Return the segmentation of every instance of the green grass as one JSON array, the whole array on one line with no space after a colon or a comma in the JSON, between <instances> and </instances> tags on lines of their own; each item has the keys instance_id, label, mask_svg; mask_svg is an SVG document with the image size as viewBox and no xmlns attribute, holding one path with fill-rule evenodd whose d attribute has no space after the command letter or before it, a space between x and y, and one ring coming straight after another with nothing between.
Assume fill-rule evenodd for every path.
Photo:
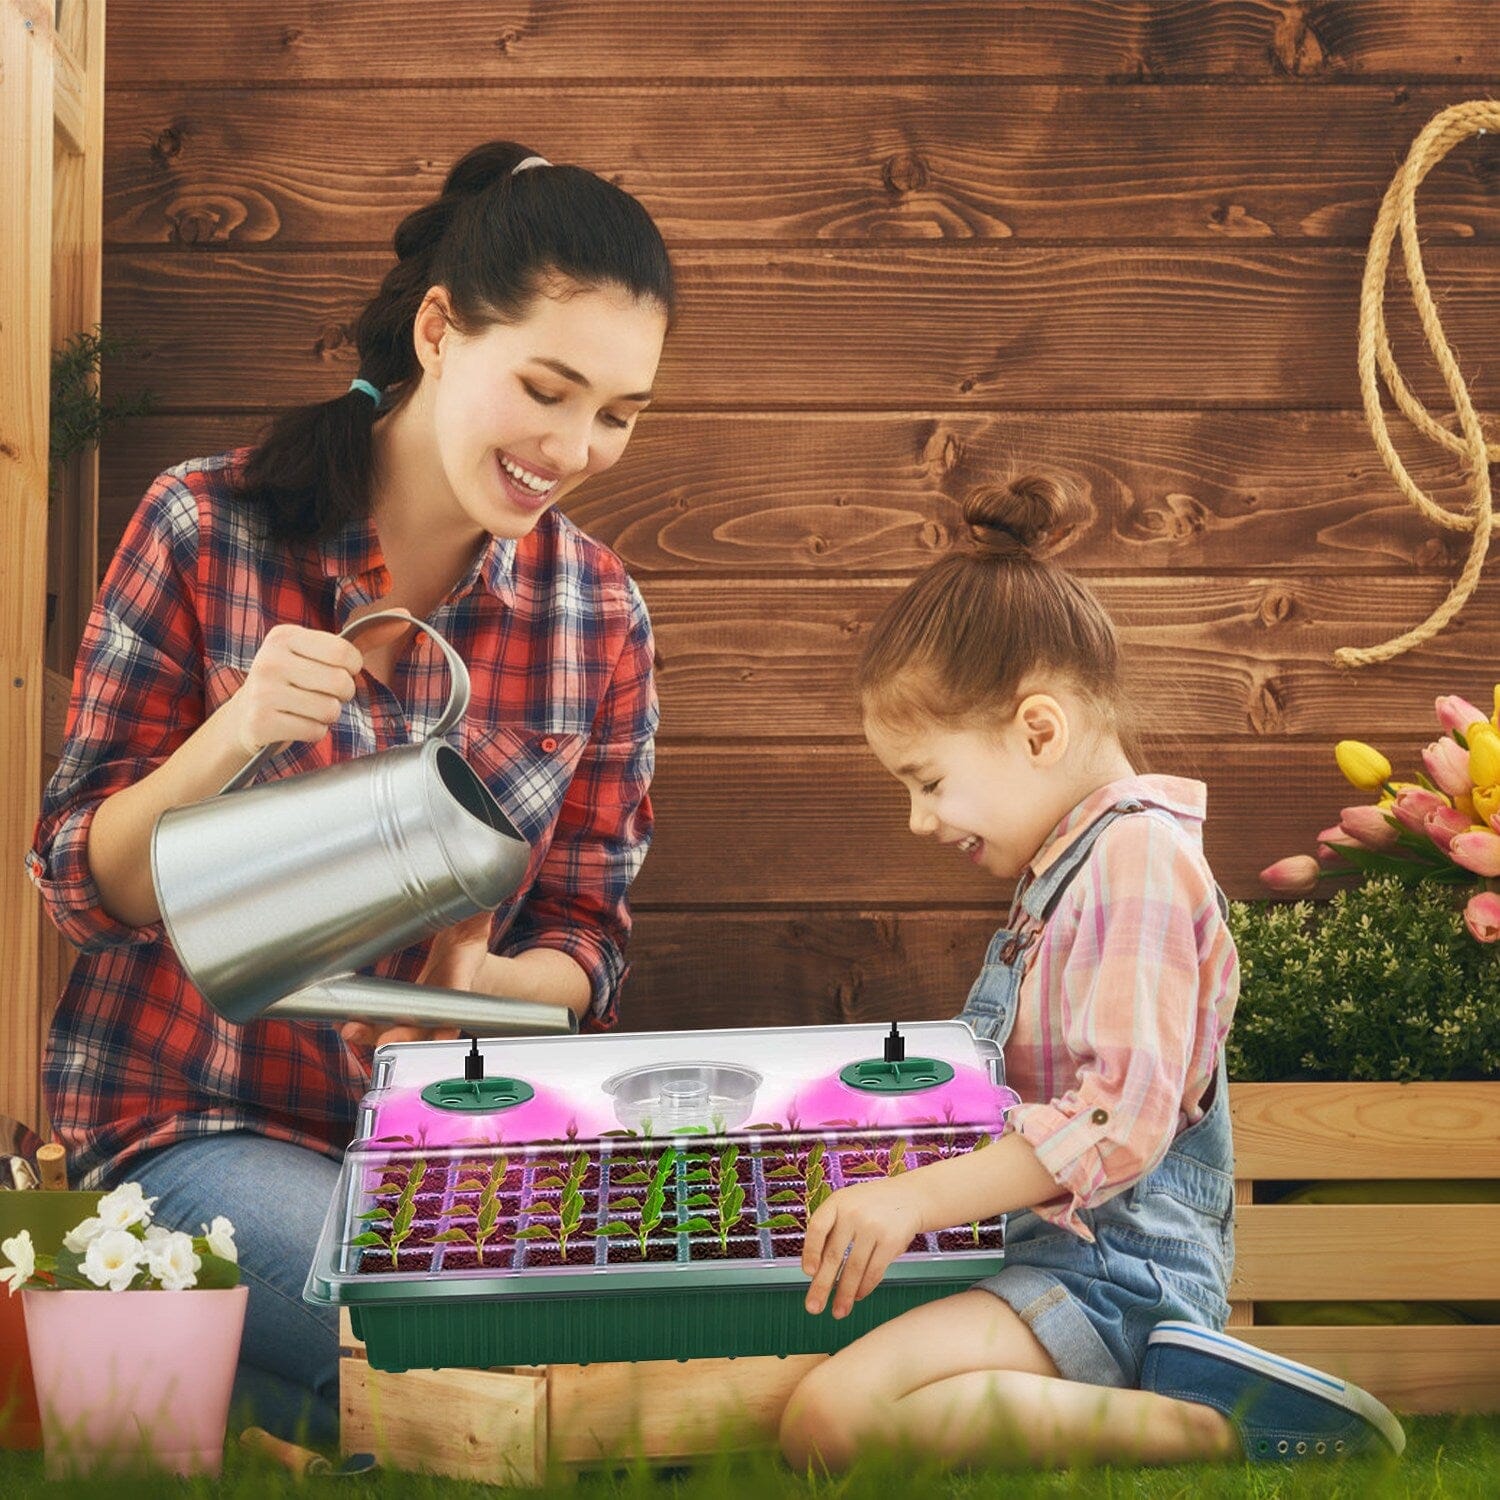
<instances>
[{"instance_id":1,"label":"green grass","mask_svg":"<svg viewBox=\"0 0 1500 1500\"><path fill-rule=\"evenodd\" d=\"M577 1500L716 1500L725 1496L765 1497L769 1500L890 1500L894 1496L946 1496L961 1500L1024 1500L1028 1497L1079 1496L1102 1500L1215 1500L1244 1497L1266 1500L1405 1500L1428 1496L1454 1500L1489 1500L1500 1492L1500 1417L1408 1419L1408 1451L1401 1460L1293 1466L1187 1466L1159 1469L1106 1469L1045 1474L985 1471L949 1476L887 1461L872 1462L839 1479L797 1477L769 1455L723 1456L706 1460L692 1469L654 1470L645 1466L584 1476L577 1482L524 1493ZM231 1447L220 1482L175 1483L163 1480L45 1483L40 1455L0 1453L0 1495L10 1500L71 1495L151 1498L162 1496L264 1500L320 1493L398 1500L477 1500L498 1494L495 1486L391 1472L335 1481L297 1481L283 1470Z\"/></svg>"}]
</instances>

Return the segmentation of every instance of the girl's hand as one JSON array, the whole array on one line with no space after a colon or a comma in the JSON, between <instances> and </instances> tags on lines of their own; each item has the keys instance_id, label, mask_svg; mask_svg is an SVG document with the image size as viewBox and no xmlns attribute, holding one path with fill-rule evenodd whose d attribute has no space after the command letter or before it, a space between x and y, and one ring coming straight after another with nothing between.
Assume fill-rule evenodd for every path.
<instances>
[{"instance_id":1,"label":"girl's hand","mask_svg":"<svg viewBox=\"0 0 1500 1500\"><path fill-rule=\"evenodd\" d=\"M420 985L473 991L480 967L487 955L492 912L478 913L443 930L434 937L427 960L416 982ZM425 1029L412 1025L351 1021L341 1026L341 1034L346 1041L373 1047L392 1042L427 1040L454 1040L462 1033L456 1028Z\"/></svg>"},{"instance_id":2,"label":"girl's hand","mask_svg":"<svg viewBox=\"0 0 1500 1500\"><path fill-rule=\"evenodd\" d=\"M802 1271L813 1278L804 1304L811 1315L821 1314L838 1278L832 1315L837 1319L847 1316L854 1304L875 1290L892 1260L907 1249L913 1238L925 1228L920 1189L908 1180L917 1174L913 1172L841 1189L826 1199L809 1220L802 1260Z\"/></svg>"},{"instance_id":3,"label":"girl's hand","mask_svg":"<svg viewBox=\"0 0 1500 1500\"><path fill-rule=\"evenodd\" d=\"M226 706L232 717L235 743L249 757L271 744L320 741L338 718L345 704L355 696L356 678L363 665L363 655L350 641L331 633L283 623L270 629L253 659L245 680ZM367 648L391 643L411 628L398 620L371 626L360 638Z\"/></svg>"}]
</instances>

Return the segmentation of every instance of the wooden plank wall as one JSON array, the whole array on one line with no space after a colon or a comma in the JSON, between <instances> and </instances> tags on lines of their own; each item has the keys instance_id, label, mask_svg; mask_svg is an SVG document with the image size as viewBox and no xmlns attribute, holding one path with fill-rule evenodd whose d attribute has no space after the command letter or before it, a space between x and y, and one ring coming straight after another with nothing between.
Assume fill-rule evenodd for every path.
<instances>
[{"instance_id":1,"label":"wooden plank wall","mask_svg":"<svg viewBox=\"0 0 1500 1500\"><path fill-rule=\"evenodd\" d=\"M976 966L1002 894L954 858L909 837L901 794L863 749L847 683L867 623L907 576L954 544L960 497L975 479L1050 468L1078 482L1094 513L1066 559L1095 583L1125 631L1161 768L1186 768L1211 785L1210 855L1231 893L1254 895L1257 868L1310 842L1346 800L1328 745L1345 734L1377 739L1400 761L1430 737L1432 696L1452 690L1486 703L1500 653L1499 584L1485 582L1459 628L1419 655L1353 676L1330 665L1335 645L1373 642L1422 617L1443 596L1464 544L1409 511L1381 469L1358 408L1354 319L1366 240L1381 193L1422 123L1443 106L1496 91L1500 37L1479 0L1207 0L1199 6L1065 0L1043 7L1004 0L745 0L733 6L615 0L478 3L114 0L108 15L105 325L142 348L108 373L115 389L153 388L162 408L104 451L102 557L157 468L247 438L274 405L339 391L355 371L350 319L387 264L389 229L473 142L501 134L607 174L644 199L675 249L685 298L652 411L618 469L578 497L572 515L623 555L651 603L665 659L657 841L636 888L638 924L625 1024L634 1028L951 1015ZM1495 409L1500 291L1500 141L1465 146L1431 176L1421 199L1429 273L1482 408ZM1418 390L1437 400L1401 289L1392 293L1397 352ZM1407 446L1422 480L1451 503L1464 498L1452 464Z\"/></svg>"}]
</instances>

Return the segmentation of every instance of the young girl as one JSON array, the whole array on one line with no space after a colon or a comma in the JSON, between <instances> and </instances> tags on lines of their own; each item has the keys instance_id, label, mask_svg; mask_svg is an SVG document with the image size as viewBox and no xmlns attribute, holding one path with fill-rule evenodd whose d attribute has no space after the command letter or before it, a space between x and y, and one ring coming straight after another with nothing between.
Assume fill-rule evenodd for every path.
<instances>
[{"instance_id":1,"label":"young girl","mask_svg":"<svg viewBox=\"0 0 1500 1500\"><path fill-rule=\"evenodd\" d=\"M386 748L428 732L447 699L444 664L425 634L377 625L350 642L337 633L360 615L396 606L436 627L468 663L472 703L455 741L533 848L527 880L500 910L380 962L376 974L570 1006L595 1028L613 1023L630 923L626 895L648 843L656 703L651 630L641 597L618 559L559 513L578 485L616 463L648 401L674 302L673 274L660 234L637 200L581 167L553 165L513 142L477 147L454 166L437 198L405 217L395 232L396 263L357 320L358 374L343 394L284 414L257 447L190 461L160 476L142 502L110 567L81 644L64 754L46 795L29 867L55 922L81 949L49 1036L44 1075L47 1109L84 1188L135 1180L159 1201L157 1223L194 1231L221 1213L234 1222L250 1292L240 1388L259 1398L261 1423L287 1433L309 1391L315 1437L336 1432L337 1332L333 1312L304 1305L300 1293L378 1040L419 1036L412 1029L279 1021L227 1024L190 985L164 934L148 868L151 828L165 809L213 795L262 745L292 741L260 774L269 779Z\"/></svg>"},{"instance_id":2,"label":"young girl","mask_svg":"<svg viewBox=\"0 0 1500 1500\"><path fill-rule=\"evenodd\" d=\"M1017 881L1010 919L992 940L962 1017L1005 1048L1006 1081L1022 1096L1001 1139L985 1150L835 1193L810 1219L804 1253L808 1312L845 1316L918 1233L1008 1213L1002 1268L969 1290L917 1308L866 1335L815 1369L792 1396L781 1429L789 1461L842 1468L864 1447L900 1444L954 1464L999 1454L1002 1442L1030 1464L1297 1456L1403 1444L1396 1421L1366 1393L1222 1336L1232 1258L1233 1169L1223 1052L1238 990L1237 960L1221 895L1202 854L1203 785L1134 771L1114 628L1091 592L1045 559L1069 526L1065 497L1045 479L977 492L964 507L974 549L939 561L898 598L873 629L858 675L866 735L875 755L909 791L913 834L935 838L998 878Z\"/></svg>"}]
</instances>

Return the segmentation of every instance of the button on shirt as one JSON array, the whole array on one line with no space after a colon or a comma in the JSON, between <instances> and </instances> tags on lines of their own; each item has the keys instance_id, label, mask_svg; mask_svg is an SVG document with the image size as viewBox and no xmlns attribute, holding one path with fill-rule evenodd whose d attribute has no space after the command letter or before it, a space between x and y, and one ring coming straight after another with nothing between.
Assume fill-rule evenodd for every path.
<instances>
[{"instance_id":1,"label":"button on shirt","mask_svg":"<svg viewBox=\"0 0 1500 1500\"><path fill-rule=\"evenodd\" d=\"M1043 1218L1091 1239L1080 1211L1104 1202L1142 1178L1160 1162L1178 1132L1199 1120L1239 993L1238 959L1201 846L1207 792L1200 782L1155 775L1125 778L1094 791L1060 822L1030 866L1039 877L1084 829L1121 800L1136 799L1152 809L1118 818L1103 834L1054 910L1030 953L1005 1054L1007 1082L1027 1101L1010 1112L1009 1124L1029 1141L1066 1196L1034 1210Z\"/></svg>"},{"instance_id":2,"label":"button on shirt","mask_svg":"<svg viewBox=\"0 0 1500 1500\"><path fill-rule=\"evenodd\" d=\"M157 767L240 686L265 633L282 621L334 632L391 585L373 523L358 519L324 542L275 543L233 489L248 449L168 470L148 491L114 557L83 636L61 761L46 792L27 867L55 923L81 949L51 1028L43 1076L48 1110L82 1186L93 1186L140 1152L221 1130L246 1129L336 1155L347 1142L369 1076L370 1050L345 1043L332 1022L256 1021L240 1027L218 1018L187 979L159 923L133 929L106 914L86 863L87 835L99 803ZM657 713L651 629L642 598L617 557L552 510L520 541L491 538L429 622L454 646L471 673L470 710L450 736L532 848L526 879L493 918L490 949L504 955L544 946L568 953L590 977L592 1030L613 1025L630 923L626 892L644 857L653 824L649 796ZM263 781L400 745L429 732L445 706L449 687L441 653L423 633L411 634L389 688L368 674L327 738L281 751L257 775ZM364 972L414 981L428 952L426 942L389 956Z\"/></svg>"}]
</instances>

